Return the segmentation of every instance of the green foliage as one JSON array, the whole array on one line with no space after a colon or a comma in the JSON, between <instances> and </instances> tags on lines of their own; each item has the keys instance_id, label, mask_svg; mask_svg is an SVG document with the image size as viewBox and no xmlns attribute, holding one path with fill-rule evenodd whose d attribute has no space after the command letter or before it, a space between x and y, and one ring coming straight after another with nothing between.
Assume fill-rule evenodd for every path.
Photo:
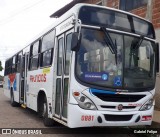
<instances>
[{"instance_id":1,"label":"green foliage","mask_svg":"<svg viewBox=\"0 0 160 137\"><path fill-rule=\"evenodd\" d=\"M0 60L0 71L4 70L3 69L1 62Z\"/></svg>"}]
</instances>

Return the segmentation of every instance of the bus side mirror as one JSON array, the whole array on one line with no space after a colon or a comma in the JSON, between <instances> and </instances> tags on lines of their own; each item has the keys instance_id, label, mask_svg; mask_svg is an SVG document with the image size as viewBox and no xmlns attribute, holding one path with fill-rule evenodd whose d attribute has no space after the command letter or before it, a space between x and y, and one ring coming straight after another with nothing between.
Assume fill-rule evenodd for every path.
<instances>
[{"instance_id":1,"label":"bus side mirror","mask_svg":"<svg viewBox=\"0 0 160 137\"><path fill-rule=\"evenodd\" d=\"M72 32L72 37L71 46L71 50L74 51L78 51L79 49L81 37L81 34L79 39L79 33L78 32L74 32L73 34Z\"/></svg>"},{"instance_id":2,"label":"bus side mirror","mask_svg":"<svg viewBox=\"0 0 160 137\"><path fill-rule=\"evenodd\" d=\"M156 71L158 74L159 70L159 43L156 43Z\"/></svg>"}]
</instances>

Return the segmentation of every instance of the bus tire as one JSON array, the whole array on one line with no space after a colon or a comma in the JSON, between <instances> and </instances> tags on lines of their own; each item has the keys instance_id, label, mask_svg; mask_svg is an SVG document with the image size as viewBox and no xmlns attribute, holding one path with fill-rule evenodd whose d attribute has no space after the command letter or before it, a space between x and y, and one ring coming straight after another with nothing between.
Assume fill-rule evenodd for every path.
<instances>
[{"instance_id":1,"label":"bus tire","mask_svg":"<svg viewBox=\"0 0 160 137\"><path fill-rule=\"evenodd\" d=\"M14 95L12 90L11 89L11 93L10 102L12 107L17 107L18 105L18 103L14 101Z\"/></svg>"},{"instance_id":2,"label":"bus tire","mask_svg":"<svg viewBox=\"0 0 160 137\"><path fill-rule=\"evenodd\" d=\"M43 121L45 126L48 127L55 125L54 124L54 120L53 120L49 118L48 117L48 111L47 100L48 99L44 98L43 105Z\"/></svg>"},{"instance_id":3,"label":"bus tire","mask_svg":"<svg viewBox=\"0 0 160 137\"><path fill-rule=\"evenodd\" d=\"M38 117L43 118L43 110L44 112L43 108L44 104L43 106L43 102L38 102Z\"/></svg>"}]
</instances>

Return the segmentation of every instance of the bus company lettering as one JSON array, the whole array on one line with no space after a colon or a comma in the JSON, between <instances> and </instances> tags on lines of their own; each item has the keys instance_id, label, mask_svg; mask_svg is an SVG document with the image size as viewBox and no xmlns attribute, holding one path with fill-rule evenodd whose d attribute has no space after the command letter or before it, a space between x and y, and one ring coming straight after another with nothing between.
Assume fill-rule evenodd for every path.
<instances>
[{"instance_id":1,"label":"bus company lettering","mask_svg":"<svg viewBox=\"0 0 160 137\"><path fill-rule=\"evenodd\" d=\"M69 21L60 27L60 31L63 31L61 30L65 29L71 25L73 21L71 21L73 20Z\"/></svg>"},{"instance_id":2,"label":"bus company lettering","mask_svg":"<svg viewBox=\"0 0 160 137\"><path fill-rule=\"evenodd\" d=\"M137 103L133 104L131 103L127 105L130 106L134 106L139 107L143 105L141 104L135 104Z\"/></svg>"},{"instance_id":3,"label":"bus company lettering","mask_svg":"<svg viewBox=\"0 0 160 137\"><path fill-rule=\"evenodd\" d=\"M30 81L33 82L46 82L46 74L40 74L36 75L30 75Z\"/></svg>"}]
</instances>

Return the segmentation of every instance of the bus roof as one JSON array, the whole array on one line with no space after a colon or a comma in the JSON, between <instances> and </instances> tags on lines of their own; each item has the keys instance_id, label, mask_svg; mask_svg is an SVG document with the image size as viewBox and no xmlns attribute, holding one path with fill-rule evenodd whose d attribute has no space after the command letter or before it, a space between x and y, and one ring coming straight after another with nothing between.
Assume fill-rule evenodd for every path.
<instances>
[{"instance_id":1,"label":"bus roof","mask_svg":"<svg viewBox=\"0 0 160 137\"><path fill-rule=\"evenodd\" d=\"M127 12L123 10L113 8L109 7L101 6L100 5L88 4L79 2L72 1L72 2L66 5L52 14L53 15L50 15L51 18L55 18L60 17L71 9L73 8L74 9L76 7L78 9L83 6L87 6L98 7L111 10L120 12L126 14L139 18L148 22L150 22L150 21L146 19L141 17L129 12ZM81 1L83 2L83 0ZM74 5L75 4L77 5Z\"/></svg>"},{"instance_id":2,"label":"bus roof","mask_svg":"<svg viewBox=\"0 0 160 137\"><path fill-rule=\"evenodd\" d=\"M121 10L113 8L102 6L90 4L82 3L80 3L75 5L70 9L68 9L68 11L63 14L63 15L58 18L56 18L57 20L51 25L44 30L32 39L28 41L26 45L25 43L26 46L19 51L15 53L10 57L5 60L7 60L14 56L16 54L22 51L36 41L42 37L52 29L53 29L60 24L65 20L71 16L74 15L76 19L78 17L79 11L81 7L85 6L94 7L98 7L104 9L106 9L122 13L133 16L134 17L136 17L147 22L151 23L151 22L143 18L131 13ZM56 16L55 15L54 13L49 17L53 17L52 15ZM57 12L56 10L55 14ZM58 10L59 11L62 9Z\"/></svg>"}]
</instances>

